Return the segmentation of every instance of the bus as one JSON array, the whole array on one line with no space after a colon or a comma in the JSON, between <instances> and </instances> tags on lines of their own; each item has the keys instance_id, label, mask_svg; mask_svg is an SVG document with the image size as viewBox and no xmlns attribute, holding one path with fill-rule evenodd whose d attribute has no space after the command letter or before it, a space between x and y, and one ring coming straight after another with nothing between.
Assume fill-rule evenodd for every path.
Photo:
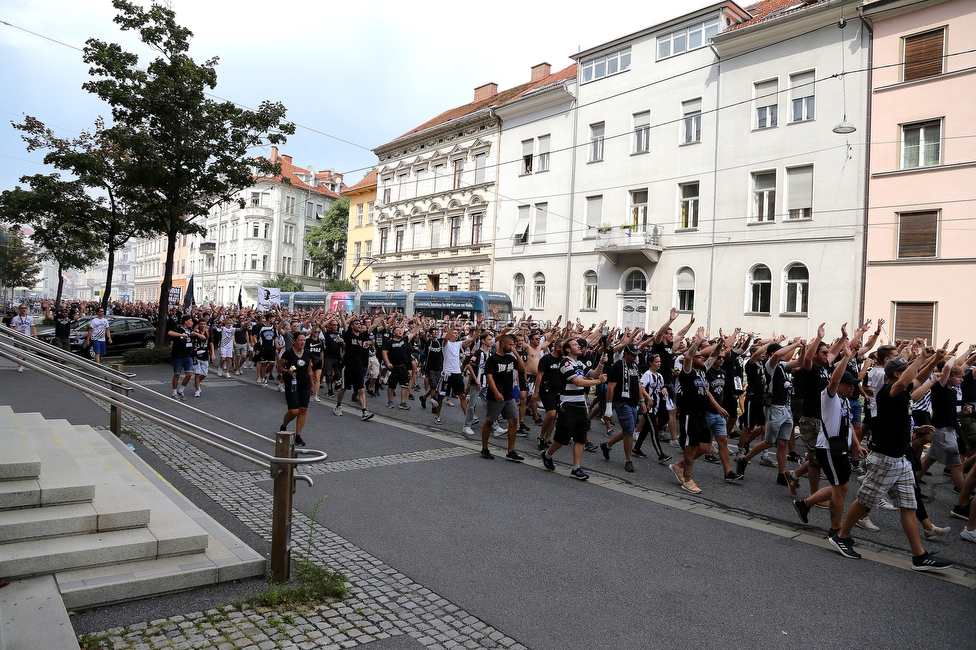
<instances>
[{"instance_id":1,"label":"bus","mask_svg":"<svg viewBox=\"0 0 976 650\"><path fill-rule=\"evenodd\" d=\"M511 299L507 294L499 292L475 291L427 291L401 292L281 292L281 305L293 310L312 309L343 310L349 313L356 312L372 313L381 308L388 312L398 310L409 317L418 314L439 319L449 317L460 316L474 320L478 314L493 324L506 324L512 322L513 316Z\"/></svg>"}]
</instances>

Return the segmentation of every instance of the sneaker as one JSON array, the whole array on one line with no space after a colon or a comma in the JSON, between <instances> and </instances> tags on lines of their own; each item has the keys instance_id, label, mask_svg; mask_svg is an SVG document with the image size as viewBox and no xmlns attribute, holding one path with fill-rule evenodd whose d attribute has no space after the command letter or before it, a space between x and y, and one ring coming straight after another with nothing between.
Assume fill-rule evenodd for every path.
<instances>
[{"instance_id":1,"label":"sneaker","mask_svg":"<svg viewBox=\"0 0 976 650\"><path fill-rule=\"evenodd\" d=\"M962 506L957 505L952 508L950 512L950 516L967 521L968 521L970 513L970 505L966 505Z\"/></svg>"},{"instance_id":2,"label":"sneaker","mask_svg":"<svg viewBox=\"0 0 976 650\"><path fill-rule=\"evenodd\" d=\"M336 405L333 409L333 414L340 417L343 415L341 407L341 405Z\"/></svg>"},{"instance_id":3,"label":"sneaker","mask_svg":"<svg viewBox=\"0 0 976 650\"><path fill-rule=\"evenodd\" d=\"M544 420L542 417L536 417L534 420L535 424L538 425L542 425Z\"/></svg>"},{"instance_id":4,"label":"sneaker","mask_svg":"<svg viewBox=\"0 0 976 650\"><path fill-rule=\"evenodd\" d=\"M609 460L610 458L610 449L605 442L600 444L600 449L602 452L605 459L605 460Z\"/></svg>"},{"instance_id":5,"label":"sneaker","mask_svg":"<svg viewBox=\"0 0 976 650\"><path fill-rule=\"evenodd\" d=\"M587 441L584 446L584 449L589 452L594 452L598 450L599 448L597 445L589 441Z\"/></svg>"},{"instance_id":6,"label":"sneaker","mask_svg":"<svg viewBox=\"0 0 976 650\"><path fill-rule=\"evenodd\" d=\"M526 429L519 429L516 433L517 437L527 438L529 435L529 431Z\"/></svg>"},{"instance_id":7,"label":"sneaker","mask_svg":"<svg viewBox=\"0 0 976 650\"><path fill-rule=\"evenodd\" d=\"M788 483L784 474L779 474L777 475L776 484L779 485L784 486L788 486Z\"/></svg>"},{"instance_id":8,"label":"sneaker","mask_svg":"<svg viewBox=\"0 0 976 650\"><path fill-rule=\"evenodd\" d=\"M422 409L426 410L427 406L427 400L426 395L421 395L419 399L422 407Z\"/></svg>"},{"instance_id":9,"label":"sneaker","mask_svg":"<svg viewBox=\"0 0 976 650\"><path fill-rule=\"evenodd\" d=\"M410 410L411 408L408 404L404 403L400 403L398 407L401 410Z\"/></svg>"},{"instance_id":10,"label":"sneaker","mask_svg":"<svg viewBox=\"0 0 976 650\"><path fill-rule=\"evenodd\" d=\"M796 496L798 492L799 481L792 470L787 470L784 474L788 489L793 496Z\"/></svg>"},{"instance_id":11,"label":"sneaker","mask_svg":"<svg viewBox=\"0 0 976 650\"><path fill-rule=\"evenodd\" d=\"M177 393L173 393L170 397L174 400L179 400L178 394Z\"/></svg>"},{"instance_id":12,"label":"sneaker","mask_svg":"<svg viewBox=\"0 0 976 650\"><path fill-rule=\"evenodd\" d=\"M198 399L201 395L201 391L200 390L196 390L194 393L194 397Z\"/></svg>"},{"instance_id":13,"label":"sneaker","mask_svg":"<svg viewBox=\"0 0 976 650\"><path fill-rule=\"evenodd\" d=\"M552 458L548 458L544 450L540 455L544 466L547 470L551 471L555 471L555 466L554 462ZM976 533L973 534L976 535Z\"/></svg>"},{"instance_id":14,"label":"sneaker","mask_svg":"<svg viewBox=\"0 0 976 650\"><path fill-rule=\"evenodd\" d=\"M507 453L505 457L507 460L515 462L522 462L524 459L524 457L514 450Z\"/></svg>"},{"instance_id":15,"label":"sneaker","mask_svg":"<svg viewBox=\"0 0 976 650\"><path fill-rule=\"evenodd\" d=\"M438 416L435 415L434 421L436 424L440 424L442 423L442 419Z\"/></svg>"},{"instance_id":16,"label":"sneaker","mask_svg":"<svg viewBox=\"0 0 976 650\"><path fill-rule=\"evenodd\" d=\"M853 540L849 537L845 539L840 538L836 533L828 538L828 542L844 557L852 559L859 559L861 558L860 554L855 551L853 545Z\"/></svg>"},{"instance_id":17,"label":"sneaker","mask_svg":"<svg viewBox=\"0 0 976 650\"><path fill-rule=\"evenodd\" d=\"M416 399L412 393L408 394L408 400L414 400Z\"/></svg>"},{"instance_id":18,"label":"sneaker","mask_svg":"<svg viewBox=\"0 0 976 650\"><path fill-rule=\"evenodd\" d=\"M707 462L714 464L720 463L721 461L719 457L711 453L704 456L703 459Z\"/></svg>"},{"instance_id":19,"label":"sneaker","mask_svg":"<svg viewBox=\"0 0 976 650\"><path fill-rule=\"evenodd\" d=\"M878 507L883 510L894 511L898 509L884 497L880 500Z\"/></svg>"},{"instance_id":20,"label":"sneaker","mask_svg":"<svg viewBox=\"0 0 976 650\"><path fill-rule=\"evenodd\" d=\"M539 450L544 450L548 447L549 443L544 438L540 436L537 442Z\"/></svg>"},{"instance_id":21,"label":"sneaker","mask_svg":"<svg viewBox=\"0 0 976 650\"><path fill-rule=\"evenodd\" d=\"M663 465L668 463L672 460L672 456L667 454L662 453L658 457L658 464Z\"/></svg>"},{"instance_id":22,"label":"sneaker","mask_svg":"<svg viewBox=\"0 0 976 650\"><path fill-rule=\"evenodd\" d=\"M863 466L859 461L857 464L851 463L851 469L852 473L861 476L865 475L866 471Z\"/></svg>"},{"instance_id":23,"label":"sneaker","mask_svg":"<svg viewBox=\"0 0 976 650\"><path fill-rule=\"evenodd\" d=\"M678 441L676 440L670 440L669 443L669 445L676 448L680 447L680 445Z\"/></svg>"},{"instance_id":24,"label":"sneaker","mask_svg":"<svg viewBox=\"0 0 976 650\"><path fill-rule=\"evenodd\" d=\"M743 477L735 472L730 470L724 477L724 481L727 483L732 483L736 481L741 481Z\"/></svg>"},{"instance_id":25,"label":"sneaker","mask_svg":"<svg viewBox=\"0 0 976 650\"><path fill-rule=\"evenodd\" d=\"M463 436L468 437L472 437L475 435L473 430L470 426L466 426L462 428L461 432Z\"/></svg>"},{"instance_id":26,"label":"sneaker","mask_svg":"<svg viewBox=\"0 0 976 650\"><path fill-rule=\"evenodd\" d=\"M762 456L759 462L759 465L767 467L777 467L776 463L771 459L765 456Z\"/></svg>"},{"instance_id":27,"label":"sneaker","mask_svg":"<svg viewBox=\"0 0 976 650\"><path fill-rule=\"evenodd\" d=\"M642 450L635 448L632 451L632 455L636 456L640 458L646 458L647 456Z\"/></svg>"},{"instance_id":28,"label":"sneaker","mask_svg":"<svg viewBox=\"0 0 976 650\"><path fill-rule=\"evenodd\" d=\"M488 460L492 460L495 458L494 457L488 449L482 449L480 453L481 458Z\"/></svg>"},{"instance_id":29,"label":"sneaker","mask_svg":"<svg viewBox=\"0 0 976 650\"><path fill-rule=\"evenodd\" d=\"M865 517L859 520L854 524L858 527L870 532L877 532L881 529L877 525L872 522L869 517Z\"/></svg>"},{"instance_id":30,"label":"sneaker","mask_svg":"<svg viewBox=\"0 0 976 650\"><path fill-rule=\"evenodd\" d=\"M456 406L455 405L455 403L449 398L445 400L446 405L450 407Z\"/></svg>"},{"instance_id":31,"label":"sneaker","mask_svg":"<svg viewBox=\"0 0 976 650\"><path fill-rule=\"evenodd\" d=\"M608 438L613 436L614 434L614 429L612 428L607 428L606 433L606 435Z\"/></svg>"},{"instance_id":32,"label":"sneaker","mask_svg":"<svg viewBox=\"0 0 976 650\"><path fill-rule=\"evenodd\" d=\"M814 504L814 507L830 510L830 499Z\"/></svg>"},{"instance_id":33,"label":"sneaker","mask_svg":"<svg viewBox=\"0 0 976 650\"><path fill-rule=\"evenodd\" d=\"M580 468L576 468L571 471L571 476L581 481L585 481L590 477L587 473Z\"/></svg>"},{"instance_id":34,"label":"sneaker","mask_svg":"<svg viewBox=\"0 0 976 650\"><path fill-rule=\"evenodd\" d=\"M314 401L319 402L321 402L320 396L316 395L314 396L313 397Z\"/></svg>"},{"instance_id":35,"label":"sneaker","mask_svg":"<svg viewBox=\"0 0 976 650\"><path fill-rule=\"evenodd\" d=\"M933 524L932 528L928 530L923 530L924 536L926 540L936 539L944 536L948 534L951 530L951 528L947 526L945 527L940 527Z\"/></svg>"},{"instance_id":36,"label":"sneaker","mask_svg":"<svg viewBox=\"0 0 976 650\"><path fill-rule=\"evenodd\" d=\"M960 534L960 536L963 540L972 542L976 544L976 530L971 531L964 527Z\"/></svg>"},{"instance_id":37,"label":"sneaker","mask_svg":"<svg viewBox=\"0 0 976 650\"><path fill-rule=\"evenodd\" d=\"M392 409L395 408L394 404L392 401L388 401L387 406L388 409Z\"/></svg>"},{"instance_id":38,"label":"sneaker","mask_svg":"<svg viewBox=\"0 0 976 650\"><path fill-rule=\"evenodd\" d=\"M528 426L523 422L519 424L518 433L523 434L521 433L527 434L530 430Z\"/></svg>"},{"instance_id":39,"label":"sneaker","mask_svg":"<svg viewBox=\"0 0 976 650\"><path fill-rule=\"evenodd\" d=\"M19 373L23 373L24 371L24 367L22 366L18 366L17 372Z\"/></svg>"},{"instance_id":40,"label":"sneaker","mask_svg":"<svg viewBox=\"0 0 976 650\"><path fill-rule=\"evenodd\" d=\"M920 556L913 556L912 561L912 570L917 571L943 571L954 566L951 562L937 558L927 552Z\"/></svg>"},{"instance_id":41,"label":"sneaker","mask_svg":"<svg viewBox=\"0 0 976 650\"><path fill-rule=\"evenodd\" d=\"M683 469L679 468L677 464L671 464L669 468L677 481L682 485L684 484L685 480L683 474Z\"/></svg>"},{"instance_id":42,"label":"sneaker","mask_svg":"<svg viewBox=\"0 0 976 650\"><path fill-rule=\"evenodd\" d=\"M177 399L180 401L186 401L186 399L184 393L181 391L177 393Z\"/></svg>"},{"instance_id":43,"label":"sneaker","mask_svg":"<svg viewBox=\"0 0 976 650\"><path fill-rule=\"evenodd\" d=\"M371 412L367 410L368 411L363 411L362 415L362 419L363 421L367 421L373 418L374 416L375 415Z\"/></svg>"},{"instance_id":44,"label":"sneaker","mask_svg":"<svg viewBox=\"0 0 976 650\"><path fill-rule=\"evenodd\" d=\"M745 458L745 456L740 456L736 461L736 473L741 476L744 476L745 471L748 463Z\"/></svg>"},{"instance_id":45,"label":"sneaker","mask_svg":"<svg viewBox=\"0 0 976 650\"><path fill-rule=\"evenodd\" d=\"M793 506L800 520L805 524L809 523L809 517L810 507L806 505L804 501L796 498L793 502Z\"/></svg>"},{"instance_id":46,"label":"sneaker","mask_svg":"<svg viewBox=\"0 0 976 650\"><path fill-rule=\"evenodd\" d=\"M476 425L480 423L480 418L476 417L475 416L472 420L472 426Z\"/></svg>"},{"instance_id":47,"label":"sneaker","mask_svg":"<svg viewBox=\"0 0 976 650\"><path fill-rule=\"evenodd\" d=\"M296 436L294 444L298 446L305 447L306 445L305 441L304 441L300 435Z\"/></svg>"},{"instance_id":48,"label":"sneaker","mask_svg":"<svg viewBox=\"0 0 976 650\"><path fill-rule=\"evenodd\" d=\"M802 460L801 457L795 452L790 452L787 456L787 460L796 463L800 464Z\"/></svg>"},{"instance_id":49,"label":"sneaker","mask_svg":"<svg viewBox=\"0 0 976 650\"><path fill-rule=\"evenodd\" d=\"M634 468L632 461L626 461L624 465L625 472L632 473L635 471Z\"/></svg>"},{"instance_id":50,"label":"sneaker","mask_svg":"<svg viewBox=\"0 0 976 650\"><path fill-rule=\"evenodd\" d=\"M683 482L681 488L693 494L700 494L702 490L696 484L693 479L688 479Z\"/></svg>"},{"instance_id":51,"label":"sneaker","mask_svg":"<svg viewBox=\"0 0 976 650\"><path fill-rule=\"evenodd\" d=\"M498 425L493 425L492 429L492 433L495 438L500 438L507 437L507 429L496 426Z\"/></svg>"}]
</instances>

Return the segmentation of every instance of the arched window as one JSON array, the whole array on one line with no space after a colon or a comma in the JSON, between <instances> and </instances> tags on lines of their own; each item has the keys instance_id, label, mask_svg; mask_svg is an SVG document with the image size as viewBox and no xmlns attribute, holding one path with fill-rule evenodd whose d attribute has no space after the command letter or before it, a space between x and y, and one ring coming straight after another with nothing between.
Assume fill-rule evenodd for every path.
<instances>
[{"instance_id":1,"label":"arched window","mask_svg":"<svg viewBox=\"0 0 976 650\"><path fill-rule=\"evenodd\" d=\"M676 274L677 309L680 311L693 311L695 308L695 275L693 270L688 267L682 267Z\"/></svg>"},{"instance_id":2,"label":"arched window","mask_svg":"<svg viewBox=\"0 0 976 650\"><path fill-rule=\"evenodd\" d=\"M513 309L520 310L525 310L525 278L523 274L519 273L513 277L513 292L512 296L513 300Z\"/></svg>"},{"instance_id":3,"label":"arched window","mask_svg":"<svg viewBox=\"0 0 976 650\"><path fill-rule=\"evenodd\" d=\"M534 275L532 303L532 309L545 309L545 292L546 288L545 281L545 276L541 272Z\"/></svg>"},{"instance_id":4,"label":"arched window","mask_svg":"<svg viewBox=\"0 0 976 650\"><path fill-rule=\"evenodd\" d=\"M787 268L786 277L786 299L785 312L790 313L807 313L808 309L809 279L809 273L807 268L802 264L794 264Z\"/></svg>"},{"instance_id":5,"label":"arched window","mask_svg":"<svg viewBox=\"0 0 976 650\"><path fill-rule=\"evenodd\" d=\"M638 291L646 292L647 284L647 279L643 272L639 270L634 270L627 276L625 284L625 292Z\"/></svg>"},{"instance_id":6,"label":"arched window","mask_svg":"<svg viewBox=\"0 0 976 650\"><path fill-rule=\"evenodd\" d=\"M768 267L764 265L758 265L751 270L750 279L750 306L749 311L753 313L761 313L768 314L770 310L771 286L771 273Z\"/></svg>"},{"instance_id":7,"label":"arched window","mask_svg":"<svg viewBox=\"0 0 976 650\"><path fill-rule=\"evenodd\" d=\"M597 310L597 297L598 275L593 271L587 271L583 277L582 309L589 310Z\"/></svg>"}]
</instances>

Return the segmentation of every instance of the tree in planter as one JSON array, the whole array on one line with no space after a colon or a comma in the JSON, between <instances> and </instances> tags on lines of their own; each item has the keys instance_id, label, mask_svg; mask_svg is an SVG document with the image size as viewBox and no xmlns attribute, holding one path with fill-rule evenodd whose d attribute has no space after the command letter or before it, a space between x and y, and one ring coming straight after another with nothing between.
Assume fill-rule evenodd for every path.
<instances>
[{"instance_id":1,"label":"tree in planter","mask_svg":"<svg viewBox=\"0 0 976 650\"><path fill-rule=\"evenodd\" d=\"M36 284L36 279L41 270L36 247L24 240L18 223L7 229L0 228L0 295L6 296L6 290L21 286L30 287Z\"/></svg>"},{"instance_id":2,"label":"tree in planter","mask_svg":"<svg viewBox=\"0 0 976 650\"><path fill-rule=\"evenodd\" d=\"M305 236L306 256L326 279L330 281L343 279L339 276L342 270L341 266L346 254L347 233L349 213L349 198L342 198L334 203L326 213L321 222L315 225Z\"/></svg>"},{"instance_id":3,"label":"tree in planter","mask_svg":"<svg viewBox=\"0 0 976 650\"><path fill-rule=\"evenodd\" d=\"M55 314L60 305L64 281L64 271L71 269L86 270L99 260L104 255L104 245L91 227L91 223L100 221L106 209L103 202L89 197L81 181L62 181L59 174L46 175L38 174L21 178L20 182L29 185L30 189L17 188L0 193L0 221L10 222L21 220L33 229L32 242L39 247L37 260L50 259L58 266L58 284L55 302Z\"/></svg>"},{"instance_id":4,"label":"tree in planter","mask_svg":"<svg viewBox=\"0 0 976 650\"><path fill-rule=\"evenodd\" d=\"M90 65L91 80L82 87L110 104L114 124L102 132L104 138L127 157L118 186L125 201L146 220L146 231L166 235L167 251L158 309L157 344L163 344L177 237L206 231L193 220L206 216L211 206L236 200L243 208L245 202L237 193L252 184L254 176L279 176L281 166L262 157L252 159L251 150L265 145L285 143L287 135L294 134L294 125L283 121L287 110L282 104L263 101L256 112L207 97L207 91L216 87L216 58L197 64L187 53L192 32L176 23L174 11L154 3L146 10L127 0L113 0L113 5L119 12L114 21L125 31L138 31L141 41L158 54L145 68L139 67L139 57L117 45L89 38L85 46L83 60Z\"/></svg>"}]
</instances>

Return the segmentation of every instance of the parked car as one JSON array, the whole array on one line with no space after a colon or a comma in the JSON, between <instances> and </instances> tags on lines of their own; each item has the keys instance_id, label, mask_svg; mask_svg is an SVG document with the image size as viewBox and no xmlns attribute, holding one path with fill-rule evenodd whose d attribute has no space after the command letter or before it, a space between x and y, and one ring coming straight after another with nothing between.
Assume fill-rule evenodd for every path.
<instances>
[{"instance_id":1,"label":"parked car","mask_svg":"<svg viewBox=\"0 0 976 650\"><path fill-rule=\"evenodd\" d=\"M143 318L115 316L107 316L112 342L107 345L106 356L120 356L125 350L135 348L154 348L156 328L147 320ZM88 323L93 317L87 316L76 320L72 325L70 336L71 350L79 354L94 359L94 351L86 342L88 331ZM52 328L51 332L38 332L38 338L47 342L52 342L54 333Z\"/></svg>"}]
</instances>

